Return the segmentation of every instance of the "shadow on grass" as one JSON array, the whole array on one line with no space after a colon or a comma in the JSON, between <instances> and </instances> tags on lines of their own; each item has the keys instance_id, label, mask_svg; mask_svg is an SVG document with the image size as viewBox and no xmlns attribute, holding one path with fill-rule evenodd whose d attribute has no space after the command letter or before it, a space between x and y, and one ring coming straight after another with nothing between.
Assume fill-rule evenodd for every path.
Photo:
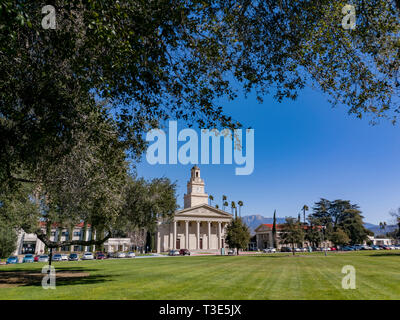
<instances>
[{"instance_id":1,"label":"shadow on grass","mask_svg":"<svg viewBox=\"0 0 400 320\"><path fill-rule=\"evenodd\" d=\"M112 281L111 276L107 275L90 275L90 272L96 271L98 269L93 269L74 267L60 267L56 269L56 286L73 285L79 285L103 283L108 281ZM47 275L41 272L41 269L23 269L21 270L0 270L0 288L30 286L42 286L42 279Z\"/></svg>"},{"instance_id":2,"label":"shadow on grass","mask_svg":"<svg viewBox=\"0 0 400 320\"><path fill-rule=\"evenodd\" d=\"M386 253L374 253L368 254L365 256L378 257L382 257L395 256L400 257L400 252L388 252Z\"/></svg>"}]
</instances>

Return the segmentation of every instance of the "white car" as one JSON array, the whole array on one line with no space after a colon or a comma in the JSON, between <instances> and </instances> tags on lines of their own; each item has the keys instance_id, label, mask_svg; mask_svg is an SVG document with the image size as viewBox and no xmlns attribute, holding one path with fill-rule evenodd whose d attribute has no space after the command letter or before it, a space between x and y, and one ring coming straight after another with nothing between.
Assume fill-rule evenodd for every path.
<instances>
[{"instance_id":1,"label":"white car","mask_svg":"<svg viewBox=\"0 0 400 320\"><path fill-rule=\"evenodd\" d=\"M93 253L87 252L83 254L81 258L81 260L94 260L94 256Z\"/></svg>"},{"instance_id":2,"label":"white car","mask_svg":"<svg viewBox=\"0 0 400 320\"><path fill-rule=\"evenodd\" d=\"M276 249L274 248L267 248L262 250L264 251L262 252L267 253L276 253Z\"/></svg>"},{"instance_id":3,"label":"white car","mask_svg":"<svg viewBox=\"0 0 400 320\"><path fill-rule=\"evenodd\" d=\"M123 252L119 252L116 254L116 258L125 258L126 256L127 255Z\"/></svg>"},{"instance_id":4,"label":"white car","mask_svg":"<svg viewBox=\"0 0 400 320\"><path fill-rule=\"evenodd\" d=\"M40 255L38 259L38 262L49 262L49 256L47 255Z\"/></svg>"},{"instance_id":5,"label":"white car","mask_svg":"<svg viewBox=\"0 0 400 320\"><path fill-rule=\"evenodd\" d=\"M68 261L68 255L66 254L61 254L61 261Z\"/></svg>"},{"instance_id":6,"label":"white car","mask_svg":"<svg viewBox=\"0 0 400 320\"><path fill-rule=\"evenodd\" d=\"M135 257L135 253L133 252L128 252L126 255L127 258L134 258Z\"/></svg>"},{"instance_id":7,"label":"white car","mask_svg":"<svg viewBox=\"0 0 400 320\"><path fill-rule=\"evenodd\" d=\"M180 254L179 255L179 250L170 250L168 254L170 256L179 256Z\"/></svg>"}]
</instances>

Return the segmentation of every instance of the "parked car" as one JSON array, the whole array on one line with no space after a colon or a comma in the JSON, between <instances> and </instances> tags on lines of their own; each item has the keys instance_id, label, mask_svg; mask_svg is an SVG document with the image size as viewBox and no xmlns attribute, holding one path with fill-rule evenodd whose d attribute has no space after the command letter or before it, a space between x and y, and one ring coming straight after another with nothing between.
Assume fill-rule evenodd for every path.
<instances>
[{"instance_id":1,"label":"parked car","mask_svg":"<svg viewBox=\"0 0 400 320\"><path fill-rule=\"evenodd\" d=\"M40 255L38 261L39 262L49 262L49 256L47 255Z\"/></svg>"},{"instance_id":2,"label":"parked car","mask_svg":"<svg viewBox=\"0 0 400 320\"><path fill-rule=\"evenodd\" d=\"M136 256L134 252L128 252L126 255L127 258L135 258L135 256Z\"/></svg>"},{"instance_id":3,"label":"parked car","mask_svg":"<svg viewBox=\"0 0 400 320\"><path fill-rule=\"evenodd\" d=\"M19 263L19 260L17 256L11 256L6 260L6 264L15 264Z\"/></svg>"},{"instance_id":4,"label":"parked car","mask_svg":"<svg viewBox=\"0 0 400 320\"><path fill-rule=\"evenodd\" d=\"M94 260L94 256L93 253L89 252L87 252L83 254L81 258L81 260Z\"/></svg>"},{"instance_id":5,"label":"parked car","mask_svg":"<svg viewBox=\"0 0 400 320\"><path fill-rule=\"evenodd\" d=\"M391 250L390 246L386 245L383 245L382 248L384 250Z\"/></svg>"},{"instance_id":6,"label":"parked car","mask_svg":"<svg viewBox=\"0 0 400 320\"><path fill-rule=\"evenodd\" d=\"M170 256L179 256L179 251L177 250L170 250L168 254Z\"/></svg>"},{"instance_id":7,"label":"parked car","mask_svg":"<svg viewBox=\"0 0 400 320\"><path fill-rule=\"evenodd\" d=\"M77 253L71 253L68 258L69 261L78 261L79 259L79 257Z\"/></svg>"},{"instance_id":8,"label":"parked car","mask_svg":"<svg viewBox=\"0 0 400 320\"><path fill-rule=\"evenodd\" d=\"M96 259L101 260L106 259L106 255L102 252L97 252L95 255L95 257Z\"/></svg>"},{"instance_id":9,"label":"parked car","mask_svg":"<svg viewBox=\"0 0 400 320\"><path fill-rule=\"evenodd\" d=\"M228 255L234 255L235 253L236 252L232 249L231 248L228 252Z\"/></svg>"},{"instance_id":10,"label":"parked car","mask_svg":"<svg viewBox=\"0 0 400 320\"><path fill-rule=\"evenodd\" d=\"M26 254L23 259L22 262L25 263L33 263L34 261L34 256L31 254Z\"/></svg>"},{"instance_id":11,"label":"parked car","mask_svg":"<svg viewBox=\"0 0 400 320\"><path fill-rule=\"evenodd\" d=\"M379 246L375 245L374 244L371 248L373 249L371 250L381 250L381 248Z\"/></svg>"},{"instance_id":12,"label":"parked car","mask_svg":"<svg viewBox=\"0 0 400 320\"><path fill-rule=\"evenodd\" d=\"M337 251L337 249L338 248L334 247L329 248L332 250L330 251Z\"/></svg>"},{"instance_id":13,"label":"parked car","mask_svg":"<svg viewBox=\"0 0 400 320\"><path fill-rule=\"evenodd\" d=\"M180 249L179 254L181 255L185 255L183 256L187 255L190 255L191 254L189 250L187 249Z\"/></svg>"},{"instance_id":14,"label":"parked car","mask_svg":"<svg viewBox=\"0 0 400 320\"><path fill-rule=\"evenodd\" d=\"M283 252L292 252L292 249L289 247L281 247L280 251Z\"/></svg>"},{"instance_id":15,"label":"parked car","mask_svg":"<svg viewBox=\"0 0 400 320\"><path fill-rule=\"evenodd\" d=\"M40 255L35 255L34 260L34 262L38 262L39 260Z\"/></svg>"},{"instance_id":16,"label":"parked car","mask_svg":"<svg viewBox=\"0 0 400 320\"><path fill-rule=\"evenodd\" d=\"M276 249L274 248L266 248L262 250L264 251L262 252L267 253L276 253Z\"/></svg>"},{"instance_id":17,"label":"parked car","mask_svg":"<svg viewBox=\"0 0 400 320\"><path fill-rule=\"evenodd\" d=\"M346 246L341 249L344 251L354 251L355 249L353 247L349 246Z\"/></svg>"},{"instance_id":18,"label":"parked car","mask_svg":"<svg viewBox=\"0 0 400 320\"><path fill-rule=\"evenodd\" d=\"M125 258L126 256L127 255L123 252L117 252L116 257L117 258Z\"/></svg>"},{"instance_id":19,"label":"parked car","mask_svg":"<svg viewBox=\"0 0 400 320\"><path fill-rule=\"evenodd\" d=\"M62 261L62 255L57 253L58 254L54 254L52 257L52 261Z\"/></svg>"},{"instance_id":20,"label":"parked car","mask_svg":"<svg viewBox=\"0 0 400 320\"><path fill-rule=\"evenodd\" d=\"M111 252L108 252L106 257L109 258L115 258L115 253Z\"/></svg>"}]
</instances>

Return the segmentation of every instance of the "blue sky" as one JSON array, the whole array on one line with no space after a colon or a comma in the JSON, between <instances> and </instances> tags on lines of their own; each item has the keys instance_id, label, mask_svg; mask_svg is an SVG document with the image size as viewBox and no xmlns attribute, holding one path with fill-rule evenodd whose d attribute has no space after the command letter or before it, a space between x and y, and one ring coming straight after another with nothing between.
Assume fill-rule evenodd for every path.
<instances>
[{"instance_id":1,"label":"blue sky","mask_svg":"<svg viewBox=\"0 0 400 320\"><path fill-rule=\"evenodd\" d=\"M213 195L217 203L221 204L223 194L227 194L229 202L243 200L242 215L259 214L270 218L276 208L278 217L297 216L304 203L310 207L322 197L332 200L340 198L350 200L360 206L366 221L372 223L383 221L391 222L389 211L400 206L400 127L392 125L389 121L382 121L373 127L367 118L361 119L348 115L345 107L332 108L326 96L313 89L307 89L301 92L297 100L278 103L271 97L266 97L261 105L252 94L246 99L241 97L234 101L224 103L225 112L239 121L246 127L252 127L255 131L255 162L253 174L246 176L235 176L235 164L231 165L200 164L201 174L206 184L206 192ZM159 165L149 165L144 157L137 167L139 176L149 178L165 176L178 183L178 203L183 207L183 198L192 165ZM179 127L184 127L184 123L178 122ZM178 148L184 143L180 141Z\"/></svg>"}]
</instances>

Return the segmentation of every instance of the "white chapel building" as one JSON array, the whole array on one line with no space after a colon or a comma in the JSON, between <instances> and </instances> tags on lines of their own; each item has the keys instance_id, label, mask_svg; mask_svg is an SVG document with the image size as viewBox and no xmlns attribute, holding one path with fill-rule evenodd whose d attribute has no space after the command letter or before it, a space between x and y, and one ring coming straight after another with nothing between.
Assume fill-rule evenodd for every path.
<instances>
[{"instance_id":1,"label":"white chapel building","mask_svg":"<svg viewBox=\"0 0 400 320\"><path fill-rule=\"evenodd\" d=\"M205 185L204 181L200 176L200 171L199 167L195 166L191 170L191 177L187 184L187 194L184 195L184 209L177 211L171 220L160 220L158 223L158 228L156 236L156 240L157 252L165 252L174 249L188 249L195 252L216 252L228 247L225 242L226 228L232 219L232 215L224 211L208 205L208 196L205 192Z\"/></svg>"}]
</instances>

